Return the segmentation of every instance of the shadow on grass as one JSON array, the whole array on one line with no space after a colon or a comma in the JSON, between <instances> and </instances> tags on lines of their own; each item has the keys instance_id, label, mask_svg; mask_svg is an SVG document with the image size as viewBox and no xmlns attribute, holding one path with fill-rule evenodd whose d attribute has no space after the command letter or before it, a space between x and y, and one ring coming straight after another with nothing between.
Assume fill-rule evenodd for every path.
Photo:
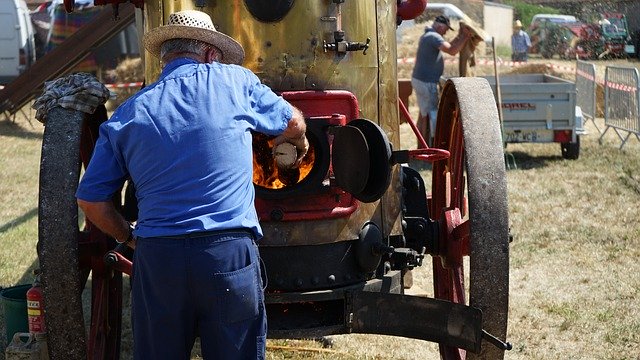
<instances>
[{"instance_id":1,"label":"shadow on grass","mask_svg":"<svg viewBox=\"0 0 640 360\"><path fill-rule=\"evenodd\" d=\"M38 215L38 208L33 208L22 215L0 226L0 233L6 232L15 227L27 222ZM34 279L33 271L39 266L37 258L22 275L16 284L31 284Z\"/></svg>"},{"instance_id":2,"label":"shadow on grass","mask_svg":"<svg viewBox=\"0 0 640 360\"><path fill-rule=\"evenodd\" d=\"M516 168L519 170L528 170L542 168L547 166L551 163L564 160L561 156L532 156L526 152L516 151L511 152L507 151L504 155L509 155L509 160L511 164L514 160L517 168L511 167L507 169L515 170ZM505 156L505 160L507 157Z\"/></svg>"},{"instance_id":3,"label":"shadow on grass","mask_svg":"<svg viewBox=\"0 0 640 360\"><path fill-rule=\"evenodd\" d=\"M18 282L20 284L31 284L33 283L35 278L34 271L39 268L39 262L37 258L36 258L25 272L23 273Z\"/></svg>"},{"instance_id":4,"label":"shadow on grass","mask_svg":"<svg viewBox=\"0 0 640 360\"><path fill-rule=\"evenodd\" d=\"M4 136L14 137L18 138L27 139L41 139L42 135L41 133L25 129L16 123L8 120L2 120L0 123L0 134ZM34 120L37 125L41 124Z\"/></svg>"},{"instance_id":5,"label":"shadow on grass","mask_svg":"<svg viewBox=\"0 0 640 360\"><path fill-rule=\"evenodd\" d=\"M17 218L2 225L0 225L0 233L1 233L5 232L13 227L15 227L35 217L38 213L38 208L34 208Z\"/></svg>"}]
</instances>

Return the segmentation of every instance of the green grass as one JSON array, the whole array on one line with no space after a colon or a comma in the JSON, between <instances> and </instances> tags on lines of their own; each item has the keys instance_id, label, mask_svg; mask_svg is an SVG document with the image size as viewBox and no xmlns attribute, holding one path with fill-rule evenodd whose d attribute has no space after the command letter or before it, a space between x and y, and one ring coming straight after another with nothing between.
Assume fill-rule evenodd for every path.
<instances>
[{"instance_id":1,"label":"green grass","mask_svg":"<svg viewBox=\"0 0 640 360\"><path fill-rule=\"evenodd\" d=\"M518 0L505 0L504 3L514 7L514 19L521 19L524 29L528 28L534 15L539 14L561 14L560 10L553 7L531 4Z\"/></svg>"},{"instance_id":2,"label":"green grass","mask_svg":"<svg viewBox=\"0 0 640 360\"><path fill-rule=\"evenodd\" d=\"M496 56L504 58L509 59L512 53L512 50L510 46L504 45L497 45L496 48Z\"/></svg>"}]
</instances>

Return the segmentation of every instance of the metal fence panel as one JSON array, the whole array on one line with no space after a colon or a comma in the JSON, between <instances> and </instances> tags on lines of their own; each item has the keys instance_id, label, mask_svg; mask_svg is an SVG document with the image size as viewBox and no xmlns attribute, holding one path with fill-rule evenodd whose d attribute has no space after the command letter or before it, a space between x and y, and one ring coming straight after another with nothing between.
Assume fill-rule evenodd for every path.
<instances>
[{"instance_id":1,"label":"metal fence panel","mask_svg":"<svg viewBox=\"0 0 640 360\"><path fill-rule=\"evenodd\" d=\"M639 78L638 70L635 68L607 66L605 74L605 130L600 137L600 141L605 134L611 127L622 141L621 149L632 134L640 141L640 111L639 107L640 103ZM627 132L625 137L621 132Z\"/></svg>"},{"instance_id":2,"label":"metal fence panel","mask_svg":"<svg viewBox=\"0 0 640 360\"><path fill-rule=\"evenodd\" d=\"M585 117L585 122L591 120L594 124L599 133L601 133L601 131L598 127L595 121L596 109L596 69L595 64L590 63L579 60L577 60L576 67L576 106L580 106L584 119Z\"/></svg>"}]
</instances>

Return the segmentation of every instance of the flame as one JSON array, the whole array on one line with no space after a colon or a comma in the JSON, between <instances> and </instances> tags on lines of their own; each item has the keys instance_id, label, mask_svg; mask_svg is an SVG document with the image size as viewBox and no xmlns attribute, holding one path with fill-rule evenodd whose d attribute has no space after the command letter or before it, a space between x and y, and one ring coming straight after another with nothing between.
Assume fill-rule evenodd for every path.
<instances>
[{"instance_id":1,"label":"flame","mask_svg":"<svg viewBox=\"0 0 640 360\"><path fill-rule=\"evenodd\" d=\"M286 170L279 169L272 154L273 144L274 139L262 134L254 133L253 136L253 184L270 189L281 189L289 186L293 186L306 178L313 168L315 158L316 157L312 146L303 159L301 164L298 168Z\"/></svg>"}]
</instances>

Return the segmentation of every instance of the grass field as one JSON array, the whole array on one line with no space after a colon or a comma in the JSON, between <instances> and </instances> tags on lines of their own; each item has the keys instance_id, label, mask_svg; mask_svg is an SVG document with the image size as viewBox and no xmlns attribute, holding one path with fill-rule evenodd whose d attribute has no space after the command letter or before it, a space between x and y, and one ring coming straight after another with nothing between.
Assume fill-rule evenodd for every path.
<instances>
[{"instance_id":1,"label":"grass field","mask_svg":"<svg viewBox=\"0 0 640 360\"><path fill-rule=\"evenodd\" d=\"M634 138L622 150L618 149L620 142L610 131L601 146L597 140L599 135L593 126L588 126L590 134L583 137L580 160L572 161L562 159L558 144L533 144L511 145L506 149L515 157L517 168L507 171L511 230L515 238L511 246L511 269L509 339L515 346L507 355L507 359L639 359L640 349L640 223L638 219L640 200L640 145ZM32 281L31 273L36 263L38 173L42 128L39 123L30 124L20 114L14 122L0 120L0 196L3 205L0 211L0 286L7 287ZM269 341L268 359L411 359L438 358L434 343L373 335L341 335L329 337L332 347L326 348L318 341ZM419 286L427 286L430 275L428 264L414 273ZM402 148L413 147L408 127L404 123Z\"/></svg>"}]
</instances>

